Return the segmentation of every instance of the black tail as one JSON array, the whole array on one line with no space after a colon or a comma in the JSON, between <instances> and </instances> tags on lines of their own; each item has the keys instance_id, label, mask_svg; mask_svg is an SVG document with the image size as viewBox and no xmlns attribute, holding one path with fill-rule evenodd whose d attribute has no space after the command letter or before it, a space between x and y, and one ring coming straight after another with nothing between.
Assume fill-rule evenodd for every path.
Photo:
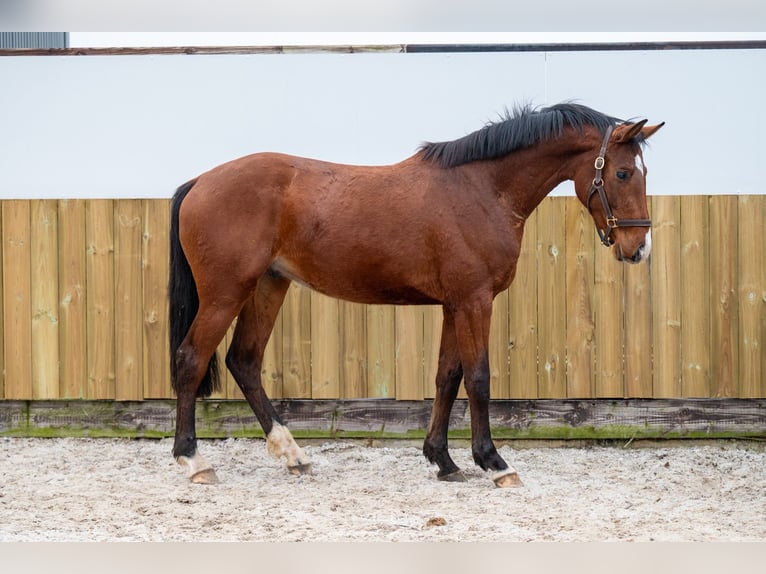
<instances>
[{"instance_id":1,"label":"black tail","mask_svg":"<svg viewBox=\"0 0 766 574\"><path fill-rule=\"evenodd\" d=\"M171 381L173 389L177 393L177 376L176 353L187 333L198 311L199 303L196 285L187 259L179 240L179 214L181 203L197 181L193 179L178 188L171 202L170 243L170 263L168 292L169 300L170 355ZM220 380L217 353L214 353L209 362L207 372L203 378L197 393L197 397L206 397L220 388Z\"/></svg>"}]
</instances>

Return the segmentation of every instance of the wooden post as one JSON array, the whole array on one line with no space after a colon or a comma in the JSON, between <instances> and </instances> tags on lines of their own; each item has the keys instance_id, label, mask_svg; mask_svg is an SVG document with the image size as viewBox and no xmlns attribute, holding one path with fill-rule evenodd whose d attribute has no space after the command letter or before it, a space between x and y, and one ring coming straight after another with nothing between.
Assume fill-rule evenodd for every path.
<instances>
[{"instance_id":1,"label":"wooden post","mask_svg":"<svg viewBox=\"0 0 766 574\"><path fill-rule=\"evenodd\" d=\"M87 396L87 320L86 297L87 268L86 255L86 201L81 200L60 200L58 208L59 226L59 275L58 279L60 304L59 318L60 350L60 399L79 399Z\"/></svg>"},{"instance_id":2,"label":"wooden post","mask_svg":"<svg viewBox=\"0 0 766 574\"><path fill-rule=\"evenodd\" d=\"M593 236L595 232L591 216L576 197L567 202L566 213L566 306L567 366L567 397L578 398L589 398L593 396L594 388L594 346L595 328L593 312L594 278L594 249Z\"/></svg>"},{"instance_id":3,"label":"wooden post","mask_svg":"<svg viewBox=\"0 0 766 574\"><path fill-rule=\"evenodd\" d=\"M140 200L119 199L114 201L115 253L114 257L115 275L114 313L115 353L115 398L119 400L141 400L143 396L143 336L142 261L143 228L142 223L142 205Z\"/></svg>"},{"instance_id":4,"label":"wooden post","mask_svg":"<svg viewBox=\"0 0 766 574\"><path fill-rule=\"evenodd\" d=\"M681 201L681 339L682 383L681 396L691 398L705 398L711 396L710 368L711 364L710 317L710 290L709 225L708 198L704 196L682 196Z\"/></svg>"},{"instance_id":5,"label":"wooden post","mask_svg":"<svg viewBox=\"0 0 766 574\"><path fill-rule=\"evenodd\" d=\"M397 306L395 310L396 362L396 398L400 400L420 400L424 398L423 393L424 368L423 361L423 309L418 306Z\"/></svg>"},{"instance_id":6,"label":"wooden post","mask_svg":"<svg viewBox=\"0 0 766 574\"><path fill-rule=\"evenodd\" d=\"M738 383L738 308L736 283L737 279L737 196L711 196L710 201L710 266L711 288L711 392L713 397L722 398L737 397L739 392Z\"/></svg>"},{"instance_id":7,"label":"wooden post","mask_svg":"<svg viewBox=\"0 0 766 574\"><path fill-rule=\"evenodd\" d=\"M396 390L395 328L395 307L390 305L371 305L366 308L367 344L367 376L368 380L367 391L367 396L373 398L395 398Z\"/></svg>"},{"instance_id":8,"label":"wooden post","mask_svg":"<svg viewBox=\"0 0 766 574\"><path fill-rule=\"evenodd\" d=\"M283 308L283 393L286 398L311 398L311 320L312 316L311 307L311 291L294 283L288 289Z\"/></svg>"},{"instance_id":9,"label":"wooden post","mask_svg":"<svg viewBox=\"0 0 766 574\"><path fill-rule=\"evenodd\" d=\"M32 399L59 399L59 335L58 272L58 208L56 200L32 200L31 205L31 279L32 323L31 327L32 345Z\"/></svg>"},{"instance_id":10,"label":"wooden post","mask_svg":"<svg viewBox=\"0 0 766 574\"><path fill-rule=\"evenodd\" d=\"M681 312L680 271L681 267L680 248L680 198L676 196L652 197L653 240L652 263L652 291L654 302L653 330L654 368L654 396L665 398L681 396Z\"/></svg>"},{"instance_id":11,"label":"wooden post","mask_svg":"<svg viewBox=\"0 0 766 574\"><path fill-rule=\"evenodd\" d=\"M538 325L538 393L541 398L566 398L566 273L565 198L551 197L545 199L537 209L538 214L537 233L537 263L538 267L537 290Z\"/></svg>"},{"instance_id":12,"label":"wooden post","mask_svg":"<svg viewBox=\"0 0 766 574\"><path fill-rule=\"evenodd\" d=\"M766 353L762 327L766 313L766 283L764 283L764 235L766 223L763 196L739 196L738 201L738 252L739 346L739 378L740 384L738 396L742 398L755 398L761 396L761 383L766 374L762 369L762 357Z\"/></svg>"},{"instance_id":13,"label":"wooden post","mask_svg":"<svg viewBox=\"0 0 766 574\"><path fill-rule=\"evenodd\" d=\"M526 221L520 254L517 264L516 276L509 289L509 304L510 392L511 398L535 398L539 397L537 371L538 349L537 310L537 267L536 254L537 232L537 210Z\"/></svg>"},{"instance_id":14,"label":"wooden post","mask_svg":"<svg viewBox=\"0 0 766 574\"><path fill-rule=\"evenodd\" d=\"M169 236L170 204L168 200L143 200L143 250L142 255L143 277L143 359L143 398L172 398L173 394L170 382L170 357L167 290L169 267Z\"/></svg>"},{"instance_id":15,"label":"wooden post","mask_svg":"<svg viewBox=\"0 0 766 574\"><path fill-rule=\"evenodd\" d=\"M115 324L114 303L114 215L113 199L87 200L86 207L87 278L87 353L88 377L85 398L94 399L114 399L116 394L115 383L115 363L114 328Z\"/></svg>"},{"instance_id":16,"label":"wooden post","mask_svg":"<svg viewBox=\"0 0 766 574\"><path fill-rule=\"evenodd\" d=\"M2 202L3 236L3 266L2 270L3 280L5 379L5 399L28 399L33 396L32 383L31 312L30 281L31 265L30 242L30 202L23 200L6 200Z\"/></svg>"},{"instance_id":17,"label":"wooden post","mask_svg":"<svg viewBox=\"0 0 766 574\"><path fill-rule=\"evenodd\" d=\"M321 294L317 292L311 292L311 323L312 357L311 361L312 369L312 398L321 399L338 398L340 394L339 335L339 309L338 300Z\"/></svg>"}]
</instances>

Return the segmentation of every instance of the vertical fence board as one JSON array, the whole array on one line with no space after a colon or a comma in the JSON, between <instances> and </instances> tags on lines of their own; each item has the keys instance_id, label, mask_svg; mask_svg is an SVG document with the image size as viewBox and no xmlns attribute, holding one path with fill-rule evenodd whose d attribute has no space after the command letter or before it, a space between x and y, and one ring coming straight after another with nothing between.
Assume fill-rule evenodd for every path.
<instances>
[{"instance_id":1,"label":"vertical fence board","mask_svg":"<svg viewBox=\"0 0 766 574\"><path fill-rule=\"evenodd\" d=\"M552 197L545 199L538 208L537 239L537 263L538 267L537 288L538 332L538 393L541 398L566 398L566 275L565 198Z\"/></svg>"},{"instance_id":2,"label":"vertical fence board","mask_svg":"<svg viewBox=\"0 0 766 574\"><path fill-rule=\"evenodd\" d=\"M32 200L31 205L31 279L32 321L31 329L32 345L32 390L34 399L59 399L59 331L58 258L58 206L56 200Z\"/></svg>"},{"instance_id":3,"label":"vertical fence board","mask_svg":"<svg viewBox=\"0 0 766 574\"><path fill-rule=\"evenodd\" d=\"M681 201L681 337L682 384L681 393L683 397L710 397L710 284L709 247L709 223L708 198L701 196L682 196Z\"/></svg>"},{"instance_id":4,"label":"vertical fence board","mask_svg":"<svg viewBox=\"0 0 766 574\"><path fill-rule=\"evenodd\" d=\"M643 262L638 265L626 265L624 270L625 284L625 391L626 396L640 398L652 398L653 391L652 316L651 275L648 263Z\"/></svg>"},{"instance_id":5,"label":"vertical fence board","mask_svg":"<svg viewBox=\"0 0 766 574\"><path fill-rule=\"evenodd\" d=\"M423 309L418 306L397 306L395 312L396 379L396 398L400 400L420 400L424 398L423 393L424 368L423 361Z\"/></svg>"},{"instance_id":6,"label":"vertical fence board","mask_svg":"<svg viewBox=\"0 0 766 574\"><path fill-rule=\"evenodd\" d=\"M574 398L589 398L593 396L594 386L594 344L595 328L592 304L594 284L594 264L592 219L586 210L576 198L568 202L566 209L566 304L567 323L566 327L567 363L567 396Z\"/></svg>"},{"instance_id":7,"label":"vertical fence board","mask_svg":"<svg viewBox=\"0 0 766 574\"><path fill-rule=\"evenodd\" d=\"M141 201L120 199L114 201L115 256L115 306L114 310L115 332L115 365L116 387L115 398L119 400L139 400L143 398L143 326L142 252L143 234Z\"/></svg>"},{"instance_id":8,"label":"vertical fence board","mask_svg":"<svg viewBox=\"0 0 766 574\"><path fill-rule=\"evenodd\" d=\"M368 380L366 396L376 398L394 398L396 393L395 324L395 307L388 305L369 305L366 310L367 342L367 374Z\"/></svg>"},{"instance_id":9,"label":"vertical fence board","mask_svg":"<svg viewBox=\"0 0 766 574\"><path fill-rule=\"evenodd\" d=\"M737 261L737 196L712 196L710 200L710 237L711 315L711 391L712 397L738 397L738 307L736 297Z\"/></svg>"},{"instance_id":10,"label":"vertical fence board","mask_svg":"<svg viewBox=\"0 0 766 574\"><path fill-rule=\"evenodd\" d=\"M537 369L538 338L536 301L537 295L537 265L536 254L537 232L537 210L526 221L520 254L518 259L516 276L509 289L509 352L510 392L511 398L538 398Z\"/></svg>"},{"instance_id":11,"label":"vertical fence board","mask_svg":"<svg viewBox=\"0 0 766 574\"><path fill-rule=\"evenodd\" d=\"M293 283L288 290L282 311L283 315L283 392L285 397L296 398L311 398L311 388L311 292L306 288Z\"/></svg>"},{"instance_id":12,"label":"vertical fence board","mask_svg":"<svg viewBox=\"0 0 766 574\"><path fill-rule=\"evenodd\" d=\"M59 348L60 364L60 397L66 399L78 399L86 396L87 368L87 330L86 285L87 270L86 253L86 200L61 200L58 207L59 229L59 244L58 248L59 266L59 288L60 308L59 312L60 324L59 332L60 336Z\"/></svg>"},{"instance_id":13,"label":"vertical fence board","mask_svg":"<svg viewBox=\"0 0 766 574\"><path fill-rule=\"evenodd\" d=\"M30 202L23 200L3 201L2 211L3 225L3 295L5 330L4 344L5 362L5 399L28 399L33 396L32 379L31 314L30 277L31 272L30 231Z\"/></svg>"},{"instance_id":14,"label":"vertical fence board","mask_svg":"<svg viewBox=\"0 0 766 574\"><path fill-rule=\"evenodd\" d=\"M764 310L764 302L761 295L764 288L761 284L764 251L763 246L759 249L754 247L754 242L760 240L762 245L766 222L763 217L762 196L739 196L738 201L738 275L737 279L739 307L739 374L740 386L738 396L742 398L752 398L760 396L762 378L766 375L761 369L761 361L764 350L761 328Z\"/></svg>"},{"instance_id":15,"label":"vertical fence board","mask_svg":"<svg viewBox=\"0 0 766 574\"><path fill-rule=\"evenodd\" d=\"M654 197L652 203L652 218L654 222L652 262L652 290L655 303L653 317L654 379L654 397L668 398L679 396L681 391L681 340L680 335L681 317L680 266L680 197Z\"/></svg>"},{"instance_id":16,"label":"vertical fence board","mask_svg":"<svg viewBox=\"0 0 766 574\"><path fill-rule=\"evenodd\" d=\"M272 331L265 349L261 371L262 383L269 398L281 398L284 396L283 385L284 381L283 366L283 320L284 316L281 309L276 318Z\"/></svg>"},{"instance_id":17,"label":"vertical fence board","mask_svg":"<svg viewBox=\"0 0 766 574\"><path fill-rule=\"evenodd\" d=\"M114 399L116 394L115 383L115 356L114 333L115 322L114 307L114 215L113 200L102 199L86 201L87 281L87 352L88 378L84 398L93 399Z\"/></svg>"},{"instance_id":18,"label":"vertical fence board","mask_svg":"<svg viewBox=\"0 0 766 574\"><path fill-rule=\"evenodd\" d=\"M143 398L168 398L173 396L170 381L169 361L168 310L167 290L169 262L169 233L170 205L168 200L143 200L143 248L142 257L143 277L142 292L143 300Z\"/></svg>"},{"instance_id":19,"label":"vertical fence board","mask_svg":"<svg viewBox=\"0 0 766 574\"><path fill-rule=\"evenodd\" d=\"M490 394L491 398L506 399L510 398L509 349L509 337L508 320L509 298L508 289L497 295L494 300L490 333L489 351L490 367Z\"/></svg>"},{"instance_id":20,"label":"vertical fence board","mask_svg":"<svg viewBox=\"0 0 766 574\"><path fill-rule=\"evenodd\" d=\"M596 367L595 372L595 393L597 397L623 397L625 393L623 375L623 345L624 341L623 300L624 295L623 264L615 260L613 248L603 248L594 235L595 248L594 263L594 310Z\"/></svg>"},{"instance_id":21,"label":"vertical fence board","mask_svg":"<svg viewBox=\"0 0 766 574\"><path fill-rule=\"evenodd\" d=\"M6 327L4 305L5 307L4 284L4 271L5 267L3 254L5 250L5 239L3 221L3 213L4 207L0 201L0 400L5 399L5 337Z\"/></svg>"},{"instance_id":22,"label":"vertical fence board","mask_svg":"<svg viewBox=\"0 0 766 574\"><path fill-rule=\"evenodd\" d=\"M318 399L331 398L338 398L340 394L339 335L338 323L339 311L338 300L312 291L311 298L312 384L312 398Z\"/></svg>"},{"instance_id":23,"label":"vertical fence board","mask_svg":"<svg viewBox=\"0 0 766 574\"><path fill-rule=\"evenodd\" d=\"M339 302L340 344L339 350L341 359L340 374L341 396L345 398L362 398L366 396L367 358L367 347L366 310L364 305L356 303L343 301Z\"/></svg>"},{"instance_id":24,"label":"vertical fence board","mask_svg":"<svg viewBox=\"0 0 766 574\"><path fill-rule=\"evenodd\" d=\"M423 307L423 392L424 398L433 398L435 395L435 381L438 367L439 353L441 338L441 332L443 316L442 307L430 305ZM464 394L464 387L461 386L461 390Z\"/></svg>"}]
</instances>

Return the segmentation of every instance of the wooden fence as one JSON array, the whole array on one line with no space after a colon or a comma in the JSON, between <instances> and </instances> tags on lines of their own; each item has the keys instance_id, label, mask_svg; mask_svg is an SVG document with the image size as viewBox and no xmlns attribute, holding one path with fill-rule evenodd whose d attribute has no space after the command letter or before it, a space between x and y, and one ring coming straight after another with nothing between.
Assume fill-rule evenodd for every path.
<instances>
[{"instance_id":1,"label":"wooden fence","mask_svg":"<svg viewBox=\"0 0 766 574\"><path fill-rule=\"evenodd\" d=\"M710 397L766 397L766 248L766 196L652 197L653 251L650 264L634 266L616 263L610 251L598 244L592 221L575 198L547 198L527 223L517 277L510 289L496 298L491 341L491 388L493 398ZM173 397L169 382L166 298L169 200L2 200L2 273L0 317L1 399L102 399L133 400ZM266 389L273 398L384 398L417 399L432 396L441 322L440 308L367 306L337 301L292 285L267 350L263 370ZM219 398L242 398L228 372Z\"/></svg>"}]
</instances>

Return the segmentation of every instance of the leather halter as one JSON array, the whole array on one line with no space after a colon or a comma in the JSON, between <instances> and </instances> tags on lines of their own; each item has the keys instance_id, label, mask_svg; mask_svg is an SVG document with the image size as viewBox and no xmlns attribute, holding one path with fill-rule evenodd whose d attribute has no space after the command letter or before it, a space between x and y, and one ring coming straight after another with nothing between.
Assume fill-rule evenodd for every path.
<instances>
[{"instance_id":1,"label":"leather halter","mask_svg":"<svg viewBox=\"0 0 766 574\"><path fill-rule=\"evenodd\" d=\"M605 158L607 146L613 130L613 126L609 126L606 132L600 149L599 156L596 158L594 166L596 170L595 175L587 200L586 206L592 216L591 202L594 196L598 193L607 224L606 230L601 230L597 225L597 230L602 244L608 247L615 243L611 235L612 230L619 227L651 227L651 219L626 219L618 220L614 215L609 204L605 190L602 175L605 164Z\"/></svg>"}]
</instances>

